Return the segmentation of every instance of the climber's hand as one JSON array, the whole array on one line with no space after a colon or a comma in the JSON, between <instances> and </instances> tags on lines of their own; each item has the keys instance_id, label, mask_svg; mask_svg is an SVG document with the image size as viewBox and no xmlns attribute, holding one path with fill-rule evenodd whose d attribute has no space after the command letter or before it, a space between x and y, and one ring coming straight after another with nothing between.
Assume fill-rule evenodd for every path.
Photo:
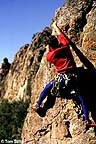
<instances>
[{"instance_id":1,"label":"climber's hand","mask_svg":"<svg viewBox=\"0 0 96 144\"><path fill-rule=\"evenodd\" d=\"M56 35L56 36L62 33L60 29L57 25L57 24L56 20L54 23L53 21L52 28L52 33L53 31L52 35Z\"/></svg>"},{"instance_id":2,"label":"climber's hand","mask_svg":"<svg viewBox=\"0 0 96 144\"><path fill-rule=\"evenodd\" d=\"M52 35L56 36L57 35L56 31L56 27L57 27L56 21L54 21L51 27L52 27Z\"/></svg>"},{"instance_id":3,"label":"climber's hand","mask_svg":"<svg viewBox=\"0 0 96 144\"><path fill-rule=\"evenodd\" d=\"M53 29L56 25L57 27L57 22L55 20L52 25Z\"/></svg>"}]
</instances>

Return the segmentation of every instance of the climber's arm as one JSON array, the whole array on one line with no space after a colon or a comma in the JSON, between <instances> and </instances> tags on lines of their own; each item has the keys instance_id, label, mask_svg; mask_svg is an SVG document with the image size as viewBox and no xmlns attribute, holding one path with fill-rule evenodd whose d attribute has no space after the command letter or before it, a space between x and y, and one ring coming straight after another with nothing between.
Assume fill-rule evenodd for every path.
<instances>
[{"instance_id":1,"label":"climber's arm","mask_svg":"<svg viewBox=\"0 0 96 144\"><path fill-rule=\"evenodd\" d=\"M49 52L49 45L47 45L46 48L46 53Z\"/></svg>"},{"instance_id":2,"label":"climber's arm","mask_svg":"<svg viewBox=\"0 0 96 144\"><path fill-rule=\"evenodd\" d=\"M53 49L48 45L46 45L46 52L48 52Z\"/></svg>"},{"instance_id":3,"label":"climber's arm","mask_svg":"<svg viewBox=\"0 0 96 144\"><path fill-rule=\"evenodd\" d=\"M56 32L56 35L60 35L62 33L59 27L57 26L56 21L52 24L52 33L54 36Z\"/></svg>"},{"instance_id":4,"label":"climber's arm","mask_svg":"<svg viewBox=\"0 0 96 144\"><path fill-rule=\"evenodd\" d=\"M57 35L59 43L60 43L67 46L69 45L69 42L65 35L57 25L55 21L52 25L52 33L53 31L54 35Z\"/></svg>"}]
</instances>

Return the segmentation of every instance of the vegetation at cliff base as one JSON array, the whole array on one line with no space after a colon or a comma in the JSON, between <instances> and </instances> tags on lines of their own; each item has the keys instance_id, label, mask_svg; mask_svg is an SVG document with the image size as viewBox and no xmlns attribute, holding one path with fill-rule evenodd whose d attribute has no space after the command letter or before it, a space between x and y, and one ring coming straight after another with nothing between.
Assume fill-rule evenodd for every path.
<instances>
[{"instance_id":1,"label":"vegetation at cliff base","mask_svg":"<svg viewBox=\"0 0 96 144\"><path fill-rule=\"evenodd\" d=\"M29 106L29 100L25 101L27 102L20 101L16 101L12 103L9 103L8 100L3 100L1 104L0 105L0 140L5 139L20 139L23 125L24 121L25 118L27 113L27 109Z\"/></svg>"}]
</instances>

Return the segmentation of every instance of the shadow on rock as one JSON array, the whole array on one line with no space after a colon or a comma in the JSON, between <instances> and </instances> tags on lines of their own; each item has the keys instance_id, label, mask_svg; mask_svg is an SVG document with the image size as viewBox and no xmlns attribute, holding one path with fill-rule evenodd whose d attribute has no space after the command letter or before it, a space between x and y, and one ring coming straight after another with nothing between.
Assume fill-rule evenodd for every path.
<instances>
[{"instance_id":1,"label":"shadow on rock","mask_svg":"<svg viewBox=\"0 0 96 144\"><path fill-rule=\"evenodd\" d=\"M91 70L83 69L83 70L79 72L78 76L79 80L79 87L82 98L83 97L87 110L91 112L91 115L95 123L96 121L96 83L95 85L96 81L96 70L92 71Z\"/></svg>"},{"instance_id":2,"label":"shadow on rock","mask_svg":"<svg viewBox=\"0 0 96 144\"><path fill-rule=\"evenodd\" d=\"M38 112L39 116L44 117L45 116L48 109L53 108L53 107L55 103L56 97L55 96L51 96L51 94L48 94L48 96L46 102L45 102L43 107L41 107L37 110L37 114Z\"/></svg>"}]
</instances>

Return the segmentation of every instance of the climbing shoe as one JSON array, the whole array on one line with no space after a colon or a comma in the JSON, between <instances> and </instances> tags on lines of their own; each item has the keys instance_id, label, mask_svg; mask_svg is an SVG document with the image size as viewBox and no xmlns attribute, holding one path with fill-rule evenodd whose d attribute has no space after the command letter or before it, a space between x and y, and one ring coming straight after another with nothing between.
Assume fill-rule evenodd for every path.
<instances>
[{"instance_id":1,"label":"climbing shoe","mask_svg":"<svg viewBox=\"0 0 96 144\"><path fill-rule=\"evenodd\" d=\"M96 127L96 123L86 122L86 126L89 127Z\"/></svg>"},{"instance_id":2,"label":"climbing shoe","mask_svg":"<svg viewBox=\"0 0 96 144\"><path fill-rule=\"evenodd\" d=\"M32 108L35 112L36 111L40 108L38 105L38 104L33 104Z\"/></svg>"}]
</instances>

